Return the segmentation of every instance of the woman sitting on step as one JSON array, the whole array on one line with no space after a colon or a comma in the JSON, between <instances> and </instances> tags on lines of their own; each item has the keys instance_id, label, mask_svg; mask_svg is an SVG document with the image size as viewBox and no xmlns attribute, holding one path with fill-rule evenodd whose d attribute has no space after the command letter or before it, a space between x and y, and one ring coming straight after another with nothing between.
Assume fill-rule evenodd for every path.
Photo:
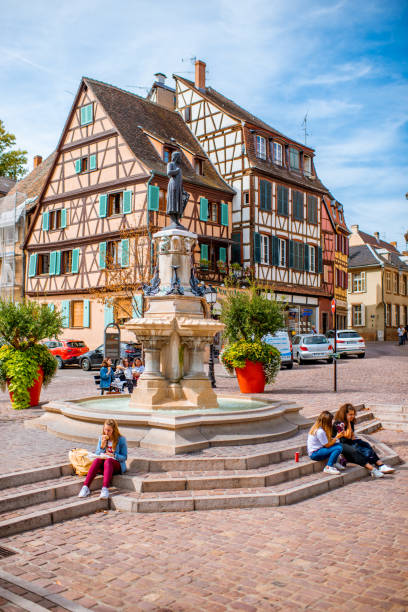
<instances>
[{"instance_id":1,"label":"woman sitting on step","mask_svg":"<svg viewBox=\"0 0 408 612\"><path fill-rule=\"evenodd\" d=\"M343 446L343 456L350 462L364 467L370 471L372 477L381 478L384 474L394 472L393 468L386 465L381 461L370 444L356 436L354 432L356 412L355 407L349 403L345 403L340 407L335 416L332 435L341 434L340 441Z\"/></svg>"},{"instance_id":2,"label":"woman sitting on step","mask_svg":"<svg viewBox=\"0 0 408 612\"><path fill-rule=\"evenodd\" d=\"M100 496L101 500L109 498L109 487L114 474L120 474L126 472L127 447L126 438L120 434L117 423L114 419L107 419L104 424L102 434L99 438L97 448L95 452L96 455L103 455L99 458L95 458L91 465L78 497L83 498L90 495L90 484L98 473L103 473L103 484Z\"/></svg>"},{"instance_id":3,"label":"woman sitting on step","mask_svg":"<svg viewBox=\"0 0 408 612\"><path fill-rule=\"evenodd\" d=\"M328 459L327 464L323 471L330 474L339 474L344 468L338 463L338 459L343 449L339 441L342 434L336 435L332 438L332 433L333 415L328 411L323 411L318 417L315 423L310 430L307 439L307 450L309 457L313 460L318 461Z\"/></svg>"}]
</instances>

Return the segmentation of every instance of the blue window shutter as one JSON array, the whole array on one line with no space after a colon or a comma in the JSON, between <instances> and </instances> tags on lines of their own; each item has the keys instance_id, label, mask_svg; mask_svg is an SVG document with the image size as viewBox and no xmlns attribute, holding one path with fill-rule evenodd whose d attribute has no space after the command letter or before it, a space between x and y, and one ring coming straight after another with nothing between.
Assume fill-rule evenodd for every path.
<instances>
[{"instance_id":1,"label":"blue window shutter","mask_svg":"<svg viewBox=\"0 0 408 612\"><path fill-rule=\"evenodd\" d=\"M55 251L50 253L49 264L49 274L51 275L55 275L56 273L56 253Z\"/></svg>"},{"instance_id":2,"label":"blue window shutter","mask_svg":"<svg viewBox=\"0 0 408 612\"><path fill-rule=\"evenodd\" d=\"M293 268L294 266L294 247L293 240L289 240L289 268Z\"/></svg>"},{"instance_id":3,"label":"blue window shutter","mask_svg":"<svg viewBox=\"0 0 408 612\"><path fill-rule=\"evenodd\" d=\"M114 322L114 309L113 305L111 305L105 304L104 309L104 323L105 327L110 324Z\"/></svg>"},{"instance_id":4,"label":"blue window shutter","mask_svg":"<svg viewBox=\"0 0 408 612\"><path fill-rule=\"evenodd\" d=\"M67 225L67 208L66 210L65 208L61 210L61 229L65 229Z\"/></svg>"},{"instance_id":5,"label":"blue window shutter","mask_svg":"<svg viewBox=\"0 0 408 612\"><path fill-rule=\"evenodd\" d=\"M143 295L141 294L137 294L132 297L132 314L133 318L139 318L143 317Z\"/></svg>"},{"instance_id":6,"label":"blue window shutter","mask_svg":"<svg viewBox=\"0 0 408 612\"><path fill-rule=\"evenodd\" d=\"M129 266L129 239L123 239L121 242L121 267L123 268Z\"/></svg>"},{"instance_id":7,"label":"blue window shutter","mask_svg":"<svg viewBox=\"0 0 408 612\"><path fill-rule=\"evenodd\" d=\"M94 170L97 168L97 164L96 162L97 158L96 154L91 154L89 160L89 168L90 170Z\"/></svg>"},{"instance_id":8,"label":"blue window shutter","mask_svg":"<svg viewBox=\"0 0 408 612\"><path fill-rule=\"evenodd\" d=\"M80 122L81 126L86 125L93 122L93 105L92 103L81 107L80 112Z\"/></svg>"},{"instance_id":9,"label":"blue window shutter","mask_svg":"<svg viewBox=\"0 0 408 612\"><path fill-rule=\"evenodd\" d=\"M201 244L200 247L200 256L202 260L208 260L208 245L206 244Z\"/></svg>"},{"instance_id":10,"label":"blue window shutter","mask_svg":"<svg viewBox=\"0 0 408 612\"><path fill-rule=\"evenodd\" d=\"M226 263L227 259L227 255L226 248L224 247L220 247L219 250L219 260L225 263Z\"/></svg>"},{"instance_id":11,"label":"blue window shutter","mask_svg":"<svg viewBox=\"0 0 408 612\"><path fill-rule=\"evenodd\" d=\"M29 258L29 268L28 275L29 277L33 277L36 275L37 267L37 254L35 253L36 254L31 254Z\"/></svg>"},{"instance_id":12,"label":"blue window shutter","mask_svg":"<svg viewBox=\"0 0 408 612\"><path fill-rule=\"evenodd\" d=\"M75 162L75 171L76 173L80 173L81 171L81 159L77 159Z\"/></svg>"},{"instance_id":13,"label":"blue window shutter","mask_svg":"<svg viewBox=\"0 0 408 612\"><path fill-rule=\"evenodd\" d=\"M101 194L99 197L99 217L103 218L107 216L107 194Z\"/></svg>"},{"instance_id":14,"label":"blue window shutter","mask_svg":"<svg viewBox=\"0 0 408 612\"><path fill-rule=\"evenodd\" d=\"M56 251L55 254L55 274L58 275L60 274L61 268L61 251Z\"/></svg>"},{"instance_id":15,"label":"blue window shutter","mask_svg":"<svg viewBox=\"0 0 408 612\"><path fill-rule=\"evenodd\" d=\"M323 251L321 247L318 247L318 272L319 274L323 272Z\"/></svg>"},{"instance_id":16,"label":"blue window shutter","mask_svg":"<svg viewBox=\"0 0 408 612\"><path fill-rule=\"evenodd\" d=\"M72 250L71 273L78 273L79 269L79 257L80 249L76 248Z\"/></svg>"},{"instance_id":17,"label":"blue window shutter","mask_svg":"<svg viewBox=\"0 0 408 612\"><path fill-rule=\"evenodd\" d=\"M123 214L128 214L132 212L132 198L133 194L132 190L127 190L123 192Z\"/></svg>"},{"instance_id":18,"label":"blue window shutter","mask_svg":"<svg viewBox=\"0 0 408 612\"><path fill-rule=\"evenodd\" d=\"M255 232L254 233L254 262L256 263L260 263L261 259L261 237L259 233Z\"/></svg>"},{"instance_id":19,"label":"blue window shutter","mask_svg":"<svg viewBox=\"0 0 408 612\"><path fill-rule=\"evenodd\" d=\"M159 209L159 200L160 190L158 186L153 185L149 185L148 190L148 210L153 211L158 211Z\"/></svg>"},{"instance_id":20,"label":"blue window shutter","mask_svg":"<svg viewBox=\"0 0 408 612\"><path fill-rule=\"evenodd\" d=\"M272 265L275 266L279 266L279 241L278 237L274 236L271 237L272 249Z\"/></svg>"},{"instance_id":21,"label":"blue window shutter","mask_svg":"<svg viewBox=\"0 0 408 612\"><path fill-rule=\"evenodd\" d=\"M67 328L69 327L70 305L70 301L68 300L63 300L61 303L62 324L62 327Z\"/></svg>"},{"instance_id":22,"label":"blue window shutter","mask_svg":"<svg viewBox=\"0 0 408 612\"><path fill-rule=\"evenodd\" d=\"M89 328L90 326L90 301L88 300L83 300L83 327Z\"/></svg>"},{"instance_id":23,"label":"blue window shutter","mask_svg":"<svg viewBox=\"0 0 408 612\"><path fill-rule=\"evenodd\" d=\"M223 202L221 204L221 224L225 226L228 226L229 223L228 218L228 204Z\"/></svg>"},{"instance_id":24,"label":"blue window shutter","mask_svg":"<svg viewBox=\"0 0 408 612\"><path fill-rule=\"evenodd\" d=\"M307 244L303 245L304 253L304 269L305 271L309 271L309 249L314 247L309 247L309 245L305 245Z\"/></svg>"},{"instance_id":25,"label":"blue window shutter","mask_svg":"<svg viewBox=\"0 0 408 612\"><path fill-rule=\"evenodd\" d=\"M105 269L106 267L106 252L107 244L106 242L102 242L100 243L99 244L99 268L101 269Z\"/></svg>"},{"instance_id":26,"label":"blue window shutter","mask_svg":"<svg viewBox=\"0 0 408 612\"><path fill-rule=\"evenodd\" d=\"M44 212L42 216L42 227L43 231L48 231L49 229L49 212Z\"/></svg>"},{"instance_id":27,"label":"blue window shutter","mask_svg":"<svg viewBox=\"0 0 408 612\"><path fill-rule=\"evenodd\" d=\"M48 309L52 312L54 312L55 308L55 307L54 303L49 303L48 305Z\"/></svg>"},{"instance_id":28,"label":"blue window shutter","mask_svg":"<svg viewBox=\"0 0 408 612\"><path fill-rule=\"evenodd\" d=\"M207 221L208 219L208 199L201 197L200 200L200 220L203 221Z\"/></svg>"}]
</instances>

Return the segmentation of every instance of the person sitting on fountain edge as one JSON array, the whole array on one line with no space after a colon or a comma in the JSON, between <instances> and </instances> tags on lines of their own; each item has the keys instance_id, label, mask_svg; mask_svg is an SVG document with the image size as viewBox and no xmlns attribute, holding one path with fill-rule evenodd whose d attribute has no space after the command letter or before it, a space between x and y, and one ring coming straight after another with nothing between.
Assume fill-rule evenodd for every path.
<instances>
[{"instance_id":1,"label":"person sitting on fountain edge","mask_svg":"<svg viewBox=\"0 0 408 612\"><path fill-rule=\"evenodd\" d=\"M95 452L96 455L103 455L103 457L95 458L91 465L78 497L84 498L90 495L90 485L97 474L102 472L103 476L103 483L100 496L100 500L109 498L109 487L114 474L120 474L126 472L127 448L126 438L120 434L117 423L114 419L107 419L104 424L102 434L99 438L97 448Z\"/></svg>"}]
</instances>

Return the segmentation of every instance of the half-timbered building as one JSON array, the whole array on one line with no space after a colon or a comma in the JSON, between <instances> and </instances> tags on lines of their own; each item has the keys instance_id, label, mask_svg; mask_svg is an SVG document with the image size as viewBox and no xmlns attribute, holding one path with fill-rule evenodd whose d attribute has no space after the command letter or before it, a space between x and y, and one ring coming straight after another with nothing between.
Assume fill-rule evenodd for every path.
<instances>
[{"instance_id":1,"label":"half-timbered building","mask_svg":"<svg viewBox=\"0 0 408 612\"><path fill-rule=\"evenodd\" d=\"M26 294L61 309L63 317L64 337L79 337L92 347L103 342L103 327L115 319L121 323L131 316L140 316L143 311L143 298L139 291L131 298L119 291L114 301L103 304L98 293L107 283L106 269L134 269L136 261L142 261L147 277L154 268L154 256L150 248L152 234L167 225L165 193L168 181L166 167L173 151L181 151L184 188L190 195L182 222L186 228L198 234L197 263L201 259L206 276L213 282L221 282L229 263L232 189L219 175L202 148L178 113L119 88L88 78L83 78L59 141L51 170L30 223L26 240L27 259Z\"/></svg>"},{"instance_id":2,"label":"half-timbered building","mask_svg":"<svg viewBox=\"0 0 408 612\"><path fill-rule=\"evenodd\" d=\"M206 84L204 62L196 61L195 82L174 74L176 85L176 108L197 138L221 175L237 191L233 200L232 221L232 262L240 262L245 269L250 269L259 283L272 289L288 303L288 328L302 332L321 326L319 314L319 299L333 297L323 279L322 197L329 193L317 176L314 164L314 150L285 136Z\"/></svg>"}]
</instances>

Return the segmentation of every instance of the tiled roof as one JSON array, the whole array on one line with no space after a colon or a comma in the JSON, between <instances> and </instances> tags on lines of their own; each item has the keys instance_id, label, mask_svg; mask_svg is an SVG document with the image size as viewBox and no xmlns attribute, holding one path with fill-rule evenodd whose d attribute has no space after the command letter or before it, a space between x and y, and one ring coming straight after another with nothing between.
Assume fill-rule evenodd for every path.
<instances>
[{"instance_id":1,"label":"tiled roof","mask_svg":"<svg viewBox=\"0 0 408 612\"><path fill-rule=\"evenodd\" d=\"M203 167L203 175L197 174L185 155L182 154L182 161L181 166L184 180L201 187L209 187L233 194L234 190L220 177L196 139L190 131L179 114L162 106L156 104L135 94L90 78L84 77L85 83L90 87L137 158L150 169L166 177L166 165L152 144L144 131L168 143L178 144L204 160Z\"/></svg>"},{"instance_id":2,"label":"tiled roof","mask_svg":"<svg viewBox=\"0 0 408 612\"><path fill-rule=\"evenodd\" d=\"M395 253L400 253L393 245L382 240L377 241L376 237L368 234L358 229L358 234L365 243L370 245L376 248L383 248Z\"/></svg>"},{"instance_id":3,"label":"tiled roof","mask_svg":"<svg viewBox=\"0 0 408 612\"><path fill-rule=\"evenodd\" d=\"M382 264L386 264L391 265L399 270L408 271L408 266L395 252L389 252L389 256L379 253L375 248L375 254L373 253L373 249L366 245L359 245L357 246L351 246L349 250L348 268L357 268L379 266Z\"/></svg>"},{"instance_id":4,"label":"tiled roof","mask_svg":"<svg viewBox=\"0 0 408 612\"><path fill-rule=\"evenodd\" d=\"M16 181L8 177L0 176L0 194L7 194L12 188L15 185Z\"/></svg>"},{"instance_id":5,"label":"tiled roof","mask_svg":"<svg viewBox=\"0 0 408 612\"><path fill-rule=\"evenodd\" d=\"M344 215L343 206L337 201L329 193L329 197L324 197L324 201L326 205L326 208L334 226L340 227L345 233L349 234L351 233L347 226L345 222Z\"/></svg>"},{"instance_id":6,"label":"tiled roof","mask_svg":"<svg viewBox=\"0 0 408 612\"><path fill-rule=\"evenodd\" d=\"M8 197L16 192L26 195L25 198L32 198L39 196L44 186L54 161L57 153L55 151L45 159L42 163L32 170L29 174L19 181L9 193ZM27 205L26 210L29 210L37 204L33 202Z\"/></svg>"}]
</instances>

